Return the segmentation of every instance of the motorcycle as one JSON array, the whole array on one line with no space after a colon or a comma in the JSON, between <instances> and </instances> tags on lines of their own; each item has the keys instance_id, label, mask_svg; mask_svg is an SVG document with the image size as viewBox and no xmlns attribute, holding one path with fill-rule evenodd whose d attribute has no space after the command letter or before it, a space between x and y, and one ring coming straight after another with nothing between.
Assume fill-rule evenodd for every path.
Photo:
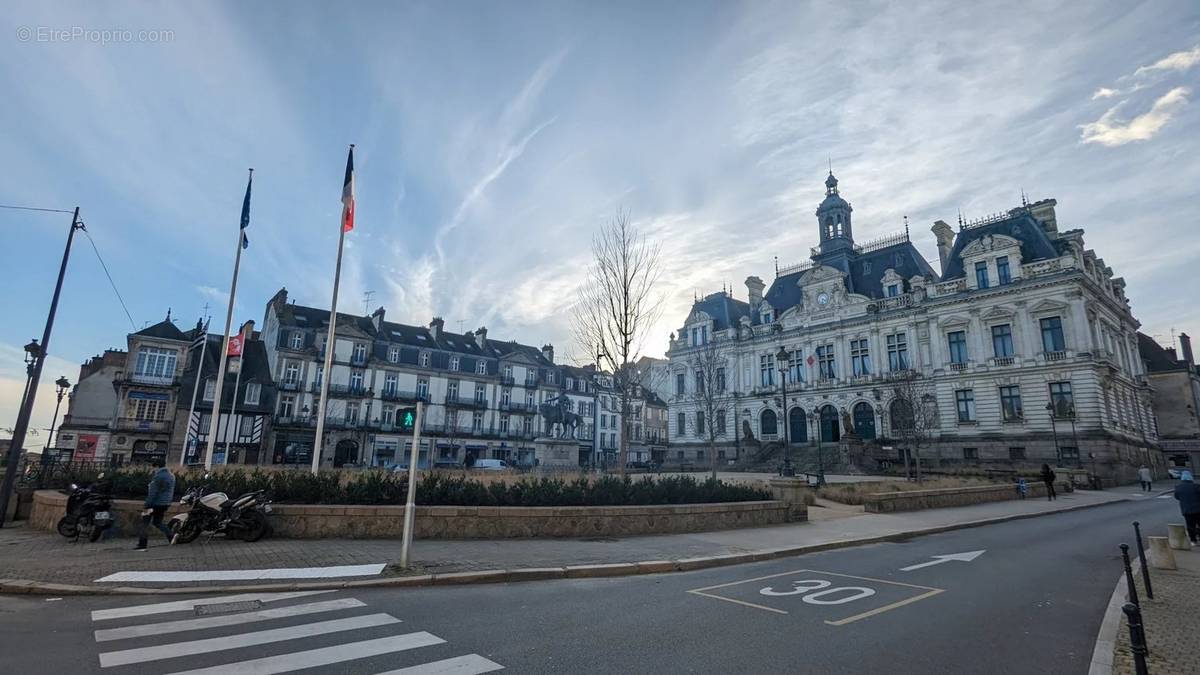
<instances>
[{"instance_id":1,"label":"motorcycle","mask_svg":"<svg viewBox=\"0 0 1200 675\"><path fill-rule=\"evenodd\" d=\"M104 476L101 474L97 483L90 486L81 486L71 483L65 514L57 523L57 531L63 536L77 541L81 535L86 535L89 542L97 542L104 531L113 526L113 518L110 511L112 500L108 483L103 480Z\"/></svg>"},{"instance_id":2,"label":"motorcycle","mask_svg":"<svg viewBox=\"0 0 1200 675\"><path fill-rule=\"evenodd\" d=\"M173 543L185 544L193 541L203 533L208 532L212 535L223 533L230 538L239 538L248 542L258 541L270 533L271 527L266 515L272 511L271 502L264 490L254 491L232 500L223 492L206 493L201 485L189 490L180 500L188 510L171 518L168 527L172 534Z\"/></svg>"}]
</instances>

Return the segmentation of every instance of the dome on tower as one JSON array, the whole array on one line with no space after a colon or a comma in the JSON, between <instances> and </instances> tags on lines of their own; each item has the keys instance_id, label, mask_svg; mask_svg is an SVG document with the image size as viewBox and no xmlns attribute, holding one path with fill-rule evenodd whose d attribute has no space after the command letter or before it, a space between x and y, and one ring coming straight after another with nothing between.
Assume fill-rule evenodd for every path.
<instances>
[{"instance_id":1,"label":"dome on tower","mask_svg":"<svg viewBox=\"0 0 1200 675\"><path fill-rule=\"evenodd\" d=\"M827 189L831 191L836 191L837 186L838 182L837 178L830 172L825 182Z\"/></svg>"}]
</instances>

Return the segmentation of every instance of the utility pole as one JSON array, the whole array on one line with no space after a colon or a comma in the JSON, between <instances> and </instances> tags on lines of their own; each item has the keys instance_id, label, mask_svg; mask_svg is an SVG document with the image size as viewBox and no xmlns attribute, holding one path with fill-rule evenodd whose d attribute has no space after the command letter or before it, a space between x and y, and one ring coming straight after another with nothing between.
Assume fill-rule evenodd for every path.
<instances>
[{"instance_id":1,"label":"utility pole","mask_svg":"<svg viewBox=\"0 0 1200 675\"><path fill-rule=\"evenodd\" d=\"M46 356L48 352L52 331L75 231L84 227L79 218L79 206L74 211L43 335L40 345L40 350L34 361L27 392L22 409L19 411L8 454L6 471L0 491L0 527L3 527L15 481L20 455L26 436L39 382Z\"/></svg>"}]
</instances>

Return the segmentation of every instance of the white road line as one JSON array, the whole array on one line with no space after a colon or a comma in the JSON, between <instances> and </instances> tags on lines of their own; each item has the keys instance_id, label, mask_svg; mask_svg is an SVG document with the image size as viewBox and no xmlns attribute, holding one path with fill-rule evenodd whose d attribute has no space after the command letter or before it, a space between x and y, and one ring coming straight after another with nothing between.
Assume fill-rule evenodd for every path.
<instances>
[{"instance_id":1,"label":"white road line","mask_svg":"<svg viewBox=\"0 0 1200 675\"><path fill-rule=\"evenodd\" d=\"M228 570L178 571L131 571L115 573L95 580L95 582L176 582L201 581L329 578L379 575L387 564L373 564L318 567Z\"/></svg>"},{"instance_id":2,"label":"white road line","mask_svg":"<svg viewBox=\"0 0 1200 675\"><path fill-rule=\"evenodd\" d=\"M277 593L250 593L176 601L98 610L92 611L92 620L97 621L193 610L195 606L239 601L258 600L264 603L335 592L334 590L319 590L315 591L301 591Z\"/></svg>"},{"instance_id":3,"label":"white road line","mask_svg":"<svg viewBox=\"0 0 1200 675\"><path fill-rule=\"evenodd\" d=\"M283 628L205 639L104 653L99 654L100 664L104 668L212 652L283 641L331 633L399 623L399 619L383 613L318 622Z\"/></svg>"},{"instance_id":4,"label":"white road line","mask_svg":"<svg viewBox=\"0 0 1200 675\"><path fill-rule=\"evenodd\" d=\"M444 643L443 639L426 632L417 632L408 634L350 643L323 648L285 654L176 673L172 675L269 675L328 665Z\"/></svg>"},{"instance_id":5,"label":"white road line","mask_svg":"<svg viewBox=\"0 0 1200 675\"><path fill-rule=\"evenodd\" d=\"M501 665L475 654L471 654L400 669L385 672L377 675L475 675L505 669Z\"/></svg>"},{"instance_id":6,"label":"white road line","mask_svg":"<svg viewBox=\"0 0 1200 675\"><path fill-rule=\"evenodd\" d=\"M361 607L366 604L354 598L346 598L229 615L144 624L95 631L95 641L100 642L143 637L226 626Z\"/></svg>"}]
</instances>

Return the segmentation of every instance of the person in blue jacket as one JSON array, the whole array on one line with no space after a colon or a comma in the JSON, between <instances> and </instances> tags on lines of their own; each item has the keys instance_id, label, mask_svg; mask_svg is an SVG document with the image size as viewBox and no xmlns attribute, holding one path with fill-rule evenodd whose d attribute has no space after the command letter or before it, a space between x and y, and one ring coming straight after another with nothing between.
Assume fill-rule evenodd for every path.
<instances>
[{"instance_id":1,"label":"person in blue jacket","mask_svg":"<svg viewBox=\"0 0 1200 675\"><path fill-rule=\"evenodd\" d=\"M1193 544L1200 543L1200 485L1195 484L1191 471L1183 471L1179 482L1175 487L1174 496L1180 503L1180 510L1185 520L1189 538Z\"/></svg>"},{"instance_id":2,"label":"person in blue jacket","mask_svg":"<svg viewBox=\"0 0 1200 675\"><path fill-rule=\"evenodd\" d=\"M148 492L144 505L138 543L136 551L146 551L148 547L148 540L147 536L148 526L152 524L163 533L169 545L172 539L170 531L163 523L163 518L166 511L173 499L175 486L175 476L167 469L163 458L154 459L155 470L148 485Z\"/></svg>"}]
</instances>

